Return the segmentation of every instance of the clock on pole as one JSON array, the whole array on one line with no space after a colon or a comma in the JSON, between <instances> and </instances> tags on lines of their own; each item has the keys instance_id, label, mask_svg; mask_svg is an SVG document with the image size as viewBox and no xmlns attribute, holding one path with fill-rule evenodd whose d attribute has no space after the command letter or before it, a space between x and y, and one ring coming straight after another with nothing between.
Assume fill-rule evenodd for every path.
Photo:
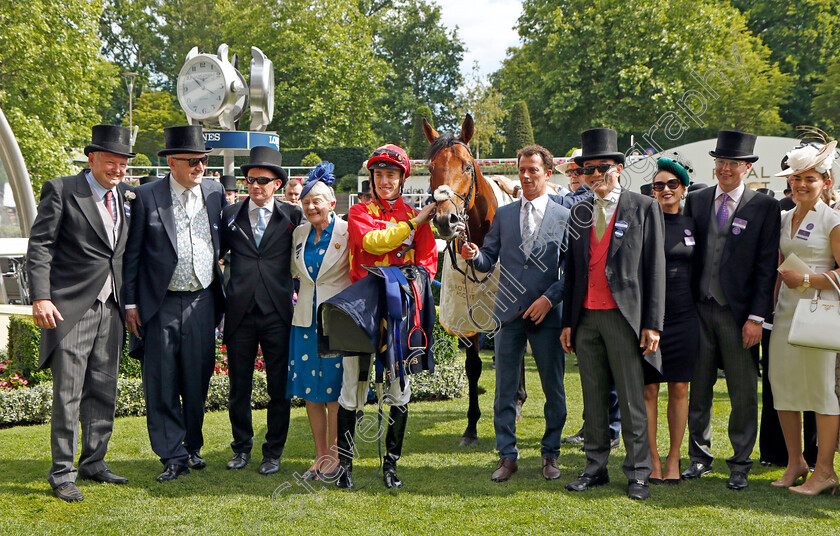
<instances>
[{"instance_id":1,"label":"clock on pole","mask_svg":"<svg viewBox=\"0 0 840 536\"><path fill-rule=\"evenodd\" d=\"M177 80L177 94L179 102L187 117L189 124L199 124L203 127L215 127L219 130L204 130L205 143L214 148L213 154L224 156L225 174L234 174L233 159L235 155L247 154L253 145L271 145L279 148L279 140L275 133L264 132L273 118L274 104L274 77L273 64L258 47L251 47L252 59L250 66L250 89L243 75L229 60L229 46L221 43L216 54L199 53L198 47L193 47L187 55ZM251 114L251 131L236 133L236 123L250 104Z\"/></svg>"}]
</instances>

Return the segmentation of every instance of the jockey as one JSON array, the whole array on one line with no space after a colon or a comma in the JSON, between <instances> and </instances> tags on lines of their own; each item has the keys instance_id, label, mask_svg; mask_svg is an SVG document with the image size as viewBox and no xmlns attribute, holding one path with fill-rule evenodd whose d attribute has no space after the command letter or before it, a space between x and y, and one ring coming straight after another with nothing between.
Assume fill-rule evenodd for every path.
<instances>
[{"instance_id":1,"label":"jockey","mask_svg":"<svg viewBox=\"0 0 840 536\"><path fill-rule=\"evenodd\" d=\"M367 163L371 178L373 198L369 203L358 203L350 208L348 218L349 230L350 276L353 283L369 275L363 265L389 266L412 264L425 268L431 280L436 274L438 255L434 237L429 223L434 214L435 203L428 205L419 211L404 202L401 196L405 179L410 173L410 164L404 149L394 145L385 145L375 150ZM351 488L352 453L357 450L351 445L358 415L367 400L369 371L371 367L371 355L345 357L343 379L339 401L337 443L341 471L336 483L340 488ZM403 388L400 381L393 381L386 385L384 402L390 404L389 425L386 436L386 451L383 462L383 475L386 488L398 488L403 486L396 473L396 462L400 457L407 419L407 404L411 398L410 378L406 375Z\"/></svg>"}]
</instances>

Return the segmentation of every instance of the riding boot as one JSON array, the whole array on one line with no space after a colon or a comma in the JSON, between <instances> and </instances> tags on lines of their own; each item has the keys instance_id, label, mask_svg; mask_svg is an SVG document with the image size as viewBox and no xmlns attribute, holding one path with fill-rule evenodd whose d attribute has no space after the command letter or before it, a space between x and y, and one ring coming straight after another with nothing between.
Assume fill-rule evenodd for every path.
<instances>
[{"instance_id":1,"label":"riding boot","mask_svg":"<svg viewBox=\"0 0 840 536\"><path fill-rule=\"evenodd\" d=\"M351 475L352 471L352 456L355 449L353 443L357 417L357 412L339 406L337 417L337 447L338 453L340 474L336 481L337 487L348 489L352 488L353 484Z\"/></svg>"},{"instance_id":2,"label":"riding boot","mask_svg":"<svg viewBox=\"0 0 840 536\"><path fill-rule=\"evenodd\" d=\"M401 488L403 484L398 477L396 473L396 462L400 458L407 422L408 408L407 404L402 406L392 406L390 409L390 417L391 421L388 428L386 436L386 452L383 462L383 472L384 482L387 488Z\"/></svg>"}]
</instances>

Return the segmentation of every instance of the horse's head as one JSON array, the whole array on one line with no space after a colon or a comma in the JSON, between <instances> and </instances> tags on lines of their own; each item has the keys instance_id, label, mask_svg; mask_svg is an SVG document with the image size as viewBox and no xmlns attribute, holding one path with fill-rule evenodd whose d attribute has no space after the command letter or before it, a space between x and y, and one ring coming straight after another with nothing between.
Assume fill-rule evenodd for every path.
<instances>
[{"instance_id":1,"label":"horse's head","mask_svg":"<svg viewBox=\"0 0 840 536\"><path fill-rule=\"evenodd\" d=\"M460 136L456 137L451 133L439 134L424 118L423 123L424 132L431 145L427 153L429 165L431 187L437 206L434 224L441 238L446 239L454 238L466 227L466 214L475 203L477 171L474 160L468 146L474 132L474 125L472 117L468 113L463 123Z\"/></svg>"}]
</instances>

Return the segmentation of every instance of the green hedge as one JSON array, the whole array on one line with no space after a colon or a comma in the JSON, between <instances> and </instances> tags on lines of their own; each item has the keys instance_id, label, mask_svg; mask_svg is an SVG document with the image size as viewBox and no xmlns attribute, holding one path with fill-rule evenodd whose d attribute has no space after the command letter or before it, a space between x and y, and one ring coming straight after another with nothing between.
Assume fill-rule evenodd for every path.
<instances>
[{"instance_id":1,"label":"green hedge","mask_svg":"<svg viewBox=\"0 0 840 536\"><path fill-rule=\"evenodd\" d=\"M350 174L357 174L362 167L363 162L367 159L370 154L369 150L363 147L313 147L309 148L285 149L281 150L284 166L301 166L302 159L309 154L314 152L323 160L331 162L335 165L334 175L338 178Z\"/></svg>"},{"instance_id":2,"label":"green hedge","mask_svg":"<svg viewBox=\"0 0 840 536\"><path fill-rule=\"evenodd\" d=\"M40 329L33 323L31 317L23 315L11 315L8 330L8 360L7 373L17 372L32 385L51 380L51 371L48 369L37 371L39 357ZM124 377L141 378L141 370L139 361L128 357L128 338L123 348L120 361L119 374Z\"/></svg>"}]
</instances>

